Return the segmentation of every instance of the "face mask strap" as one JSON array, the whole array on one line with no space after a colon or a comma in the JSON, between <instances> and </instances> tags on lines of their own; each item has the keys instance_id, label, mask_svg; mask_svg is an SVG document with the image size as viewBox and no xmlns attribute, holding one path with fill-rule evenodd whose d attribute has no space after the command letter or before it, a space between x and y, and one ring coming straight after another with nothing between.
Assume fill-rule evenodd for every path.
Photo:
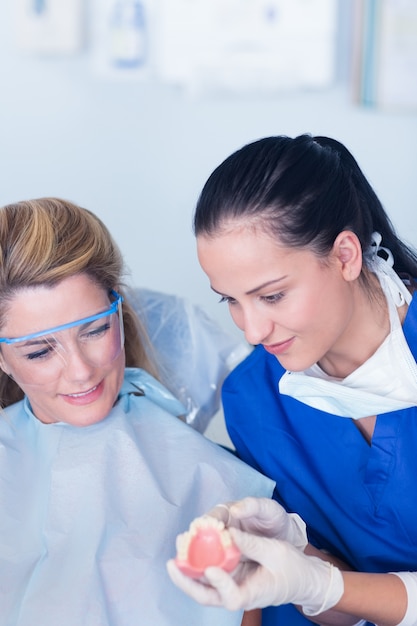
<instances>
[{"instance_id":1,"label":"face mask strap","mask_svg":"<svg viewBox=\"0 0 417 626\"><path fill-rule=\"evenodd\" d=\"M380 245L382 241L382 236L378 231L372 234L372 243L366 251L363 256L366 267L371 271L377 275L381 283L384 282L385 290L389 291L392 300L397 307L402 307L405 303L410 304L412 297L406 286L393 268L394 264L394 258L391 251L387 248Z\"/></svg>"}]
</instances>

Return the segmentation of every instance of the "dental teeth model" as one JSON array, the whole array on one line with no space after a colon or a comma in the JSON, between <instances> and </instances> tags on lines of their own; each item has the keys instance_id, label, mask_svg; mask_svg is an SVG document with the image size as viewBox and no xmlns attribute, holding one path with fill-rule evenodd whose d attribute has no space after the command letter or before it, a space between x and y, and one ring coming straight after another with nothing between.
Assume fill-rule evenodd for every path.
<instances>
[{"instance_id":1,"label":"dental teeth model","mask_svg":"<svg viewBox=\"0 0 417 626\"><path fill-rule=\"evenodd\" d=\"M186 575L192 578L198 578L202 577L206 568L210 566L217 566L230 573L237 565L240 558L240 551L233 543L229 532L221 521L209 516L204 516L194 520L191 524L188 531L178 536L176 541L177 555L175 561L178 568Z\"/></svg>"}]
</instances>

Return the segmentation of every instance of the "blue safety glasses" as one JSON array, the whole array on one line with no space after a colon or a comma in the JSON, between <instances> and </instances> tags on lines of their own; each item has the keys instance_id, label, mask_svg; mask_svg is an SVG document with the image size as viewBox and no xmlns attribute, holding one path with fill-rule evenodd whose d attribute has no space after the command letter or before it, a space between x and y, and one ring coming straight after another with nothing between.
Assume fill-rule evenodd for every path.
<instances>
[{"instance_id":1,"label":"blue safety glasses","mask_svg":"<svg viewBox=\"0 0 417 626\"><path fill-rule=\"evenodd\" d=\"M120 355L124 344L123 320L121 305L124 298L113 289L110 295L115 299L108 308L93 315L44 330L32 333L19 337L0 337L0 344L4 344L2 350L2 356L16 381L23 384L43 384L58 378L61 374L63 368L75 359L82 359L83 363L95 368L107 366Z\"/></svg>"}]
</instances>

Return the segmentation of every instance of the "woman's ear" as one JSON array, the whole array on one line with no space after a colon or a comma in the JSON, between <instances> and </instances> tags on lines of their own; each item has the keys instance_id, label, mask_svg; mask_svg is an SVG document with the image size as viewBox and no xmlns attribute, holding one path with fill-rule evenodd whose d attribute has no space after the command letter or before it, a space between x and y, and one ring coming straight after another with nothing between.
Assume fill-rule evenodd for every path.
<instances>
[{"instance_id":1,"label":"woman's ear","mask_svg":"<svg viewBox=\"0 0 417 626\"><path fill-rule=\"evenodd\" d=\"M347 281L352 281L358 278L362 269L362 250L360 242L356 234L349 230L340 232L334 242L332 251L333 257L339 262L343 277Z\"/></svg>"}]
</instances>

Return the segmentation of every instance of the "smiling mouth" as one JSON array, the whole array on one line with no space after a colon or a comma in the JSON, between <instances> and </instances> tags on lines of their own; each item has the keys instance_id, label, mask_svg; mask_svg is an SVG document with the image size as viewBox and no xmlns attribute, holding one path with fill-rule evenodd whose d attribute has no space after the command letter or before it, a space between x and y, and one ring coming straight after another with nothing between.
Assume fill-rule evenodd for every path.
<instances>
[{"instance_id":1,"label":"smiling mouth","mask_svg":"<svg viewBox=\"0 0 417 626\"><path fill-rule=\"evenodd\" d=\"M72 397L77 398L86 396L93 392L97 389L98 385L95 386L86 391L77 393L69 394L65 394L69 397Z\"/></svg>"},{"instance_id":2,"label":"smiling mouth","mask_svg":"<svg viewBox=\"0 0 417 626\"><path fill-rule=\"evenodd\" d=\"M279 343L268 345L264 345L265 350L272 354L276 354L274 355L280 354L284 352L292 345L294 338L295 337L293 337L289 339Z\"/></svg>"}]
</instances>

